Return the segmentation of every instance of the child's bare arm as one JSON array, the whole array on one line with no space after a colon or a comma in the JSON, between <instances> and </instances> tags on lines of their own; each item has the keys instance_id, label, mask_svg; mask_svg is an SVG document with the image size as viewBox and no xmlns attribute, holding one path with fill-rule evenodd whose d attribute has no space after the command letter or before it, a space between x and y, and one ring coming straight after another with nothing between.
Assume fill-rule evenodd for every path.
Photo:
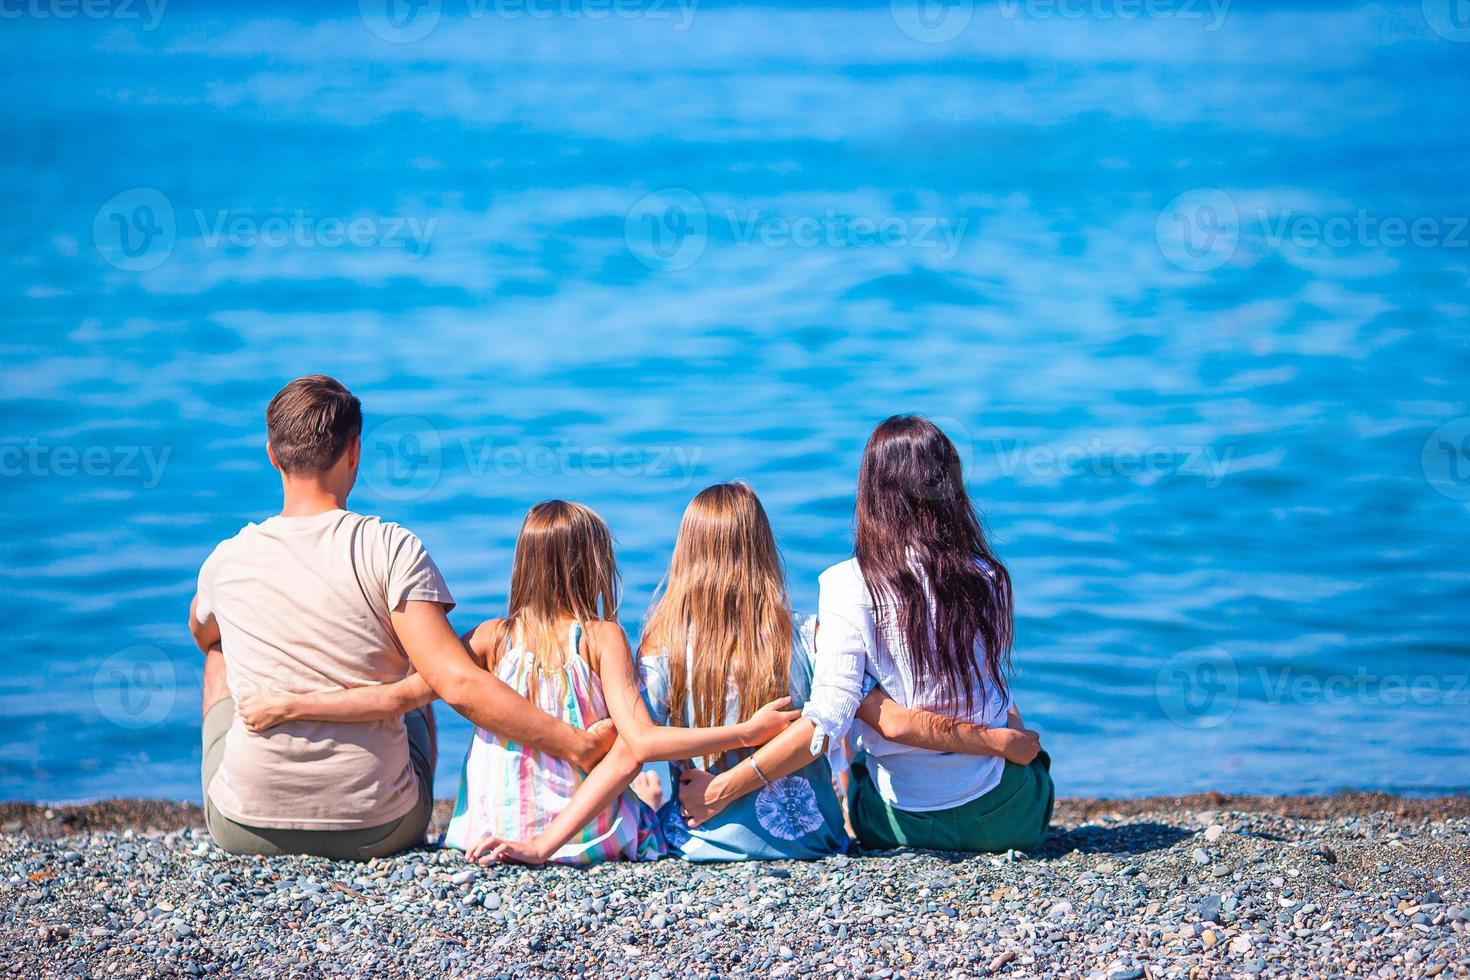
<instances>
[{"instance_id":1,"label":"child's bare arm","mask_svg":"<svg viewBox=\"0 0 1470 980\"><path fill-rule=\"evenodd\" d=\"M542 832L530 841L515 841L489 835L467 850L467 857L480 863L501 862L523 864L542 864L614 802L631 784L642 767L625 741L620 737L599 764L590 772L565 809L552 820Z\"/></svg>"},{"instance_id":2,"label":"child's bare arm","mask_svg":"<svg viewBox=\"0 0 1470 980\"><path fill-rule=\"evenodd\" d=\"M608 708L619 735L640 763L683 760L761 745L799 717L799 712L791 709L789 698L778 699L764 706L745 722L704 728L665 727L654 724L639 692L635 666L625 633L616 623L593 623L588 632L600 655L600 677Z\"/></svg>"},{"instance_id":3,"label":"child's bare arm","mask_svg":"<svg viewBox=\"0 0 1470 980\"><path fill-rule=\"evenodd\" d=\"M492 670L499 661L500 656L504 651L509 628L508 622L503 619L493 619L484 622L460 637L469 651L472 660L483 669Z\"/></svg>"},{"instance_id":4,"label":"child's bare arm","mask_svg":"<svg viewBox=\"0 0 1470 980\"><path fill-rule=\"evenodd\" d=\"M393 683L312 694L288 694L276 691L258 689L242 695L236 702L236 709L248 730L259 734L291 721L370 722L395 718L434 701L436 696L419 674L413 674L403 680Z\"/></svg>"},{"instance_id":5,"label":"child's bare arm","mask_svg":"<svg viewBox=\"0 0 1470 980\"><path fill-rule=\"evenodd\" d=\"M1001 756L1019 765L1028 765L1039 751L1039 735L1018 726L1020 717L1013 707L1006 727L992 728L958 720L926 710L905 707L892 699L880 688L875 688L863 701L857 713L858 717L889 741L934 751L976 755Z\"/></svg>"}]
</instances>

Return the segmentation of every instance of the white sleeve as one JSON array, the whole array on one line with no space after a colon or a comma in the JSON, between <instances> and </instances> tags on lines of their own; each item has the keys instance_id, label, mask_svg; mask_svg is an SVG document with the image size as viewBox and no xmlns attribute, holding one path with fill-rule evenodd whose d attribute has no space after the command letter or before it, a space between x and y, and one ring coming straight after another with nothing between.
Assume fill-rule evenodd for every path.
<instances>
[{"instance_id":1,"label":"white sleeve","mask_svg":"<svg viewBox=\"0 0 1470 980\"><path fill-rule=\"evenodd\" d=\"M863 625L866 618L861 607L855 607L848 598L824 587L821 591L815 648L812 692L803 709L803 716L813 722L815 730L811 746L812 754L821 754L824 740L833 747L843 739L851 725L861 701L870 635Z\"/></svg>"},{"instance_id":2,"label":"white sleeve","mask_svg":"<svg viewBox=\"0 0 1470 980\"><path fill-rule=\"evenodd\" d=\"M211 553L201 567L196 586L195 616L200 623L206 623L215 612L214 597L214 584L215 574L220 558L221 545L218 545Z\"/></svg>"}]
</instances>

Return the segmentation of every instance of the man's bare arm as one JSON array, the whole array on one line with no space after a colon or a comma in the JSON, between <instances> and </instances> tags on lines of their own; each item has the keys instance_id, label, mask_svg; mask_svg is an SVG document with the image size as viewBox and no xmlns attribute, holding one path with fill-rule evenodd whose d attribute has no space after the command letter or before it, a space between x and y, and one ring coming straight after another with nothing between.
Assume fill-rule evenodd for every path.
<instances>
[{"instance_id":1,"label":"man's bare arm","mask_svg":"<svg viewBox=\"0 0 1470 980\"><path fill-rule=\"evenodd\" d=\"M523 743L573 763L589 771L609 748L615 736L610 726L583 732L541 711L494 675L476 666L462 639L453 631L441 604L408 599L391 614L394 629L415 668L433 691L465 718L505 739Z\"/></svg>"},{"instance_id":2,"label":"man's bare arm","mask_svg":"<svg viewBox=\"0 0 1470 980\"><path fill-rule=\"evenodd\" d=\"M205 622L198 620L197 611L198 598L197 594L191 601L189 613L189 630L194 640L202 653L208 654L211 648L220 644L221 637L218 623L212 613Z\"/></svg>"}]
</instances>

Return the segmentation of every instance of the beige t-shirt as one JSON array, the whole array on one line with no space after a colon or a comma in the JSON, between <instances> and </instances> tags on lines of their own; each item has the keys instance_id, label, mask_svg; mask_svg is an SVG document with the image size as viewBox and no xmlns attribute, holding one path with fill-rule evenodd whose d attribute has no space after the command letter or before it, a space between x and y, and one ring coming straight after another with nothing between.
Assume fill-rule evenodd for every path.
<instances>
[{"instance_id":1,"label":"beige t-shirt","mask_svg":"<svg viewBox=\"0 0 1470 980\"><path fill-rule=\"evenodd\" d=\"M444 579L417 537L399 525L339 509L308 517L276 517L248 526L216 547L199 572L197 614L201 622L213 613L220 628L230 690L236 698L257 687L293 693L317 693L401 681L412 668L392 628L390 614L403 600L433 601L452 609L454 603ZM402 718L370 723L291 722L259 735L249 732L237 715L227 733L222 762L206 792L222 815L245 825L284 829L339 830L378 826L403 817L416 803L418 790Z\"/></svg>"}]
</instances>

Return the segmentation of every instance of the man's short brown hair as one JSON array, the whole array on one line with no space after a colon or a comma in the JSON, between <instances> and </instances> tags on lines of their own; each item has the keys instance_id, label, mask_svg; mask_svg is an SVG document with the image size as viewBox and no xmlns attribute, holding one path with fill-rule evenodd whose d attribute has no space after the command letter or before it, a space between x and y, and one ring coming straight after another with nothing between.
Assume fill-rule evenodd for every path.
<instances>
[{"instance_id":1,"label":"man's short brown hair","mask_svg":"<svg viewBox=\"0 0 1470 980\"><path fill-rule=\"evenodd\" d=\"M326 375L310 375L290 382L273 397L266 411L267 434L277 463L283 472L294 475L312 476L324 474L337 462L350 444L361 433L362 417L359 399L338 381Z\"/></svg>"}]
</instances>

